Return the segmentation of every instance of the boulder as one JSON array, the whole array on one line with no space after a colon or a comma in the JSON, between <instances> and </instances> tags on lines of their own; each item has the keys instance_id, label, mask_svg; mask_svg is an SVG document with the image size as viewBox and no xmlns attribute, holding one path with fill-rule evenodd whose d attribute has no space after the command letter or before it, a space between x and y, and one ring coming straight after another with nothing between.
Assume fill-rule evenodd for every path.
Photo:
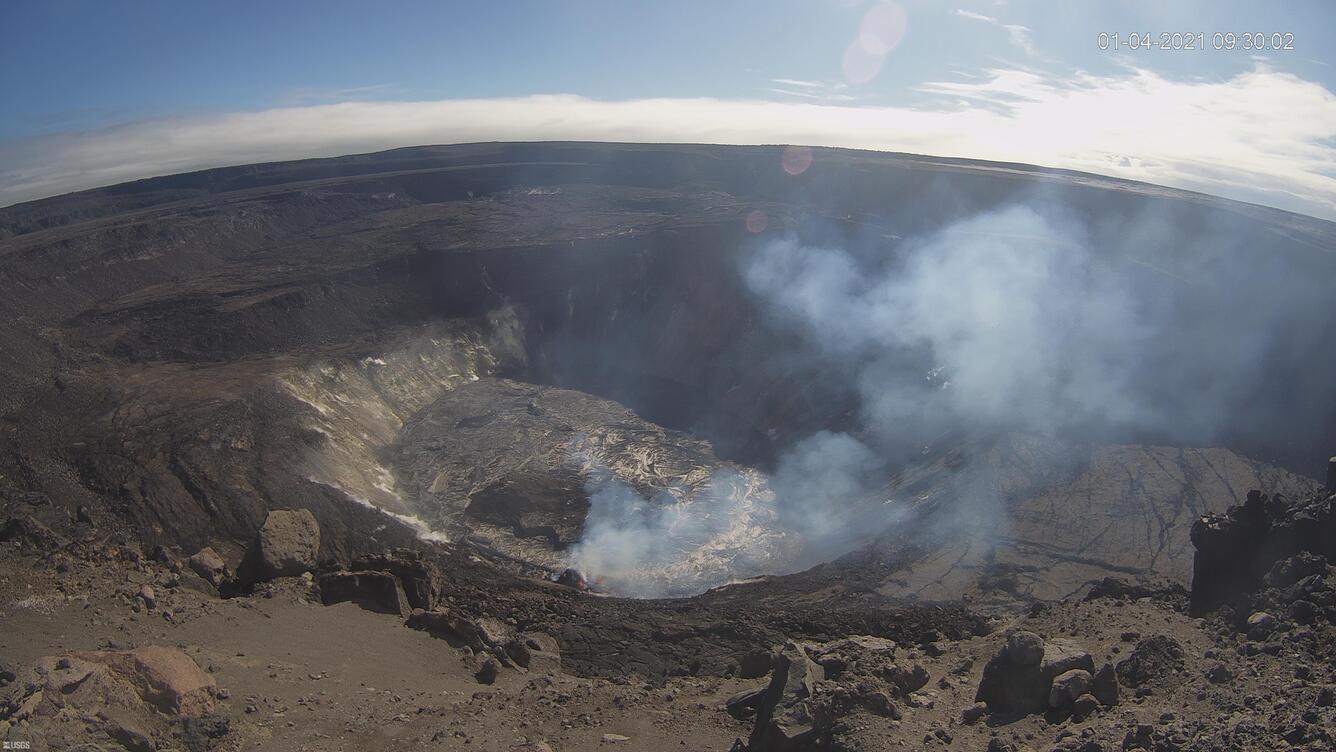
<instances>
[{"instance_id":1,"label":"boulder","mask_svg":"<svg viewBox=\"0 0 1336 752\"><path fill-rule=\"evenodd\" d=\"M1019 631L1010 635L1004 649L1007 658L1014 665L1020 667L1038 666L1044 658L1046 647L1042 638L1037 634L1026 631Z\"/></svg>"},{"instance_id":2,"label":"boulder","mask_svg":"<svg viewBox=\"0 0 1336 752\"><path fill-rule=\"evenodd\" d=\"M1115 668L1112 663L1105 662L1093 676L1091 694L1103 705L1107 707L1117 706L1120 698L1120 691Z\"/></svg>"},{"instance_id":3,"label":"boulder","mask_svg":"<svg viewBox=\"0 0 1336 752\"><path fill-rule=\"evenodd\" d=\"M1051 677L1045 675L1042 665L1045 647L1039 636L1029 632L1017 632L1009 637L1008 641L986 665L974 701L986 703L990 712L1008 715L1020 715L1041 712L1047 707Z\"/></svg>"},{"instance_id":4,"label":"boulder","mask_svg":"<svg viewBox=\"0 0 1336 752\"><path fill-rule=\"evenodd\" d=\"M134 687L140 698L164 713L190 716L207 714L213 710L217 688L214 678L204 671L187 654L175 648L151 646L125 651L99 651L76 653L73 658L105 666Z\"/></svg>"},{"instance_id":5,"label":"boulder","mask_svg":"<svg viewBox=\"0 0 1336 752\"><path fill-rule=\"evenodd\" d=\"M1093 674L1095 670L1093 659L1083 647L1071 641L1060 639L1054 639L1044 643L1041 671L1045 676L1051 680L1061 674L1074 669L1079 669Z\"/></svg>"},{"instance_id":6,"label":"boulder","mask_svg":"<svg viewBox=\"0 0 1336 752\"><path fill-rule=\"evenodd\" d=\"M1326 575L1330 566L1324 557L1307 551L1303 551L1294 556L1277 561L1262 579L1266 587L1281 588L1290 586L1308 577L1315 575Z\"/></svg>"},{"instance_id":7,"label":"boulder","mask_svg":"<svg viewBox=\"0 0 1336 752\"><path fill-rule=\"evenodd\" d=\"M480 683L489 685L494 683L499 675L500 667L495 658L489 656L483 659L479 667L475 673L475 679Z\"/></svg>"},{"instance_id":8,"label":"boulder","mask_svg":"<svg viewBox=\"0 0 1336 752\"><path fill-rule=\"evenodd\" d=\"M509 659L516 665L522 668L528 669L532 661L532 653L525 640L518 635L506 641L502 648Z\"/></svg>"},{"instance_id":9,"label":"boulder","mask_svg":"<svg viewBox=\"0 0 1336 752\"><path fill-rule=\"evenodd\" d=\"M251 557L259 579L270 579L282 576L296 576L313 569L316 563L320 542L320 528L314 516L308 509L295 510L274 510L269 513L252 547Z\"/></svg>"},{"instance_id":10,"label":"boulder","mask_svg":"<svg viewBox=\"0 0 1336 752\"><path fill-rule=\"evenodd\" d=\"M1117 677L1123 685L1134 688L1153 683L1162 684L1178 683L1178 675L1184 668L1184 649L1174 638L1164 635L1154 635L1138 642L1130 656L1117 664L1116 669Z\"/></svg>"},{"instance_id":11,"label":"boulder","mask_svg":"<svg viewBox=\"0 0 1336 752\"><path fill-rule=\"evenodd\" d=\"M393 573L376 571L330 572L321 575L319 581L321 602L325 605L351 601L365 609L376 612L405 616L411 611L408 600L399 579Z\"/></svg>"},{"instance_id":12,"label":"boulder","mask_svg":"<svg viewBox=\"0 0 1336 752\"><path fill-rule=\"evenodd\" d=\"M861 695L862 705L871 712L877 715L895 720L901 720L902 714L890 695L883 691L872 691Z\"/></svg>"},{"instance_id":13,"label":"boulder","mask_svg":"<svg viewBox=\"0 0 1336 752\"><path fill-rule=\"evenodd\" d=\"M148 609L153 609L157 604L156 593L153 587L148 584L142 584L138 590L136 596L144 605Z\"/></svg>"},{"instance_id":14,"label":"boulder","mask_svg":"<svg viewBox=\"0 0 1336 752\"><path fill-rule=\"evenodd\" d=\"M1075 699L1072 705L1072 710L1073 716L1079 719L1084 718L1096 712L1099 708L1101 704L1097 698L1090 694L1084 694Z\"/></svg>"},{"instance_id":15,"label":"boulder","mask_svg":"<svg viewBox=\"0 0 1336 752\"><path fill-rule=\"evenodd\" d=\"M549 674L561 673L561 666L560 647L555 638L545 633L520 633L515 639L522 642L529 653L529 662L526 666L531 672Z\"/></svg>"},{"instance_id":16,"label":"boulder","mask_svg":"<svg viewBox=\"0 0 1336 752\"><path fill-rule=\"evenodd\" d=\"M1259 611L1251 614L1246 621L1246 630L1250 639L1257 640L1265 640L1275 628L1277 623L1275 617L1268 613Z\"/></svg>"},{"instance_id":17,"label":"boulder","mask_svg":"<svg viewBox=\"0 0 1336 752\"><path fill-rule=\"evenodd\" d=\"M226 563L220 555L211 547L205 547L187 559L187 564L191 570L211 585L218 588L227 577L227 568Z\"/></svg>"},{"instance_id":18,"label":"boulder","mask_svg":"<svg viewBox=\"0 0 1336 752\"><path fill-rule=\"evenodd\" d=\"M1215 663L1206 671L1206 677L1211 684L1226 684L1233 680L1234 676L1232 671L1222 663Z\"/></svg>"},{"instance_id":19,"label":"boulder","mask_svg":"<svg viewBox=\"0 0 1336 752\"><path fill-rule=\"evenodd\" d=\"M890 682L898 694L907 695L924 687L928 682L930 678L928 671L922 666L917 663L908 668L895 665L886 668L882 673L885 679Z\"/></svg>"},{"instance_id":20,"label":"boulder","mask_svg":"<svg viewBox=\"0 0 1336 752\"><path fill-rule=\"evenodd\" d=\"M980 702L976 702L962 710L960 719L962 724L967 725L972 725L983 719L987 714L987 704Z\"/></svg>"},{"instance_id":21,"label":"boulder","mask_svg":"<svg viewBox=\"0 0 1336 752\"><path fill-rule=\"evenodd\" d=\"M815 743L823 734L815 718L813 704L816 683L824 678L820 666L809 659L803 647L794 642L788 642L775 658L771 679L757 708L757 717L747 748L753 752L789 752Z\"/></svg>"},{"instance_id":22,"label":"boulder","mask_svg":"<svg viewBox=\"0 0 1336 752\"><path fill-rule=\"evenodd\" d=\"M1086 670L1077 668L1066 671L1053 678L1050 688L1048 703L1051 708L1058 709L1070 709L1078 697L1087 694L1092 685L1093 679L1092 674Z\"/></svg>"}]
</instances>

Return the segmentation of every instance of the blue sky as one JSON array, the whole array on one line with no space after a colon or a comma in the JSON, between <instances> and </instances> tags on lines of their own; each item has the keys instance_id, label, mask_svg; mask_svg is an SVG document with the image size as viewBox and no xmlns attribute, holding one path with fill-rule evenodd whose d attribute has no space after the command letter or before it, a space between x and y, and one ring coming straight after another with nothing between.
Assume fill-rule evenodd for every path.
<instances>
[{"instance_id":1,"label":"blue sky","mask_svg":"<svg viewBox=\"0 0 1336 752\"><path fill-rule=\"evenodd\" d=\"M0 204L149 174L266 159L326 155L432 141L527 137L744 142L798 141L1035 162L1194 188L1325 216L1336 216L1336 111L1331 93L1336 87L1336 3L1314 0L1281 3L1184 1L1104 2L1016 0L902 0L898 3L815 0L630 2L139 2L7 0L0 13ZM1203 32L1206 50L1101 51L1095 43L1099 32ZM1263 52L1210 49L1213 32L1292 32L1295 50ZM1081 143L1049 134L1033 143L990 136L1025 120L1026 126L1057 123L1091 134ZM1223 176L1196 139L1165 140L1177 123L1202 130L1221 160L1245 161L1246 173ZM777 131L775 118L802 126Z\"/></svg>"}]
</instances>

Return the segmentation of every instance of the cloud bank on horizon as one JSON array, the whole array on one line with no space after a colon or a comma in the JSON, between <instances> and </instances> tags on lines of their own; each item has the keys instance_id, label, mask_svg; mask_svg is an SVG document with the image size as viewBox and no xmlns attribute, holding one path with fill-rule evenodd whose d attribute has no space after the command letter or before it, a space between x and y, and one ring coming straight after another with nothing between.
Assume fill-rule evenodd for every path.
<instances>
[{"instance_id":1,"label":"cloud bank on horizon","mask_svg":"<svg viewBox=\"0 0 1336 752\"><path fill-rule=\"evenodd\" d=\"M1336 220L1336 96L1324 86L1258 63L1252 70L1221 81L1173 80L1135 66L1110 76L1081 73L1062 78L1027 68L996 68L978 76L923 84L918 89L928 102L917 106L873 106L825 101L781 102L749 99L655 98L607 101L569 95L427 101L364 101L140 121L82 132L39 136L0 144L0 206L142 178L222 166L359 153L412 145L490 141L559 140L741 144L796 143L1016 162L1076 170L1202 192Z\"/></svg>"}]
</instances>

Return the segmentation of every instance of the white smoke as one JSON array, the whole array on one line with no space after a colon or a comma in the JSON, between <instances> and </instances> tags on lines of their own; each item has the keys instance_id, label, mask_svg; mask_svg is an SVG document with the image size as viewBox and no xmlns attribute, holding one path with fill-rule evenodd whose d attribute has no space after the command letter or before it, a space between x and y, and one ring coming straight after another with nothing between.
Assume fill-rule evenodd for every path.
<instances>
[{"instance_id":1,"label":"white smoke","mask_svg":"<svg viewBox=\"0 0 1336 752\"><path fill-rule=\"evenodd\" d=\"M590 504L581 541L568 552L569 561L601 586L622 595L649 597L694 594L742 576L783 568L782 551L790 547L773 508L773 498L761 473L727 466L716 469L705 486L690 493L681 489L656 489L644 496L606 467L587 459L586 490Z\"/></svg>"},{"instance_id":2,"label":"white smoke","mask_svg":"<svg viewBox=\"0 0 1336 752\"><path fill-rule=\"evenodd\" d=\"M1261 254L1262 264L1223 227L1182 240L1162 217L1142 216L1122 227L1094 227L1051 204L1036 203L983 212L916 238L811 246L792 236L764 242L748 255L740 273L771 325L796 336L802 350L857 397L856 425L843 432L818 431L789 445L765 483L768 493L748 507L749 524L766 523L764 557L737 551L688 584L690 590L753 574L793 571L848 553L894 525L914 506L950 496L954 513L943 520L980 537L1004 532L1003 485L985 449L1003 435L1028 434L1058 447L1116 432L1125 437L1152 433L1184 442L1211 441L1240 409L1289 427L1325 392L1306 348L1322 339L1324 290L1283 257ZM740 509L713 490L704 504L650 504L626 487L609 484L593 490L588 535L574 558L594 571L632 572L647 563L665 573L694 551L694 542L720 529L744 529L725 520ZM933 464L948 468L912 490L896 473ZM949 435L947 446L974 446L985 450L950 464L934 445ZM1286 372L1294 391L1275 396L1263 388L1268 370ZM1236 287L1256 292L1230 306ZM1191 269L1190 279L1159 264Z\"/></svg>"},{"instance_id":3,"label":"white smoke","mask_svg":"<svg viewBox=\"0 0 1336 752\"><path fill-rule=\"evenodd\" d=\"M882 258L861 261L841 248L808 247L791 238L765 245L744 270L749 287L830 357L849 360L862 398L865 429L901 443L908 426L911 434L967 420L973 425L1006 424L1013 428L1046 431L1090 419L1121 422L1140 420L1144 409L1128 391L1126 375L1145 329L1122 277L1092 260L1083 230L1071 220L1043 216L1024 206L975 216L921 239L905 242ZM921 364L925 358L935 367L906 371L906 363Z\"/></svg>"}]
</instances>

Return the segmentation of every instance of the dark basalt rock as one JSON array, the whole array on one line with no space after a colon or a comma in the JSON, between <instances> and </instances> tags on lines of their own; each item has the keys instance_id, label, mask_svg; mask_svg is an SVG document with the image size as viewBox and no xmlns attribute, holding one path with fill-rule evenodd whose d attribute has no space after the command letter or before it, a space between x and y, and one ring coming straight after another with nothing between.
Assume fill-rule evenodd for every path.
<instances>
[{"instance_id":1,"label":"dark basalt rock","mask_svg":"<svg viewBox=\"0 0 1336 752\"><path fill-rule=\"evenodd\" d=\"M757 717L747 748L753 752L787 752L815 746L824 732L817 722L814 702L817 683L824 678L821 667L810 660L801 645L790 641L776 656L771 680L757 706Z\"/></svg>"},{"instance_id":2,"label":"dark basalt rock","mask_svg":"<svg viewBox=\"0 0 1336 752\"><path fill-rule=\"evenodd\" d=\"M1046 642L1033 632L1020 631L1011 635L1006 643L986 665L974 701L986 703L989 711L1006 716L1017 716L1043 712L1052 706L1055 698L1061 700L1057 705L1066 708L1078 697L1091 689L1095 667L1091 655L1074 642L1058 639ZM1068 687L1065 693L1053 694L1055 679L1076 676L1076 686Z\"/></svg>"},{"instance_id":3,"label":"dark basalt rock","mask_svg":"<svg viewBox=\"0 0 1336 752\"><path fill-rule=\"evenodd\" d=\"M1126 600L1137 600L1143 598L1150 598L1173 608L1183 608L1188 602L1189 591L1178 583L1170 582L1146 583L1129 581L1113 577L1106 577L1093 584L1083 600L1089 601L1101 599Z\"/></svg>"},{"instance_id":4,"label":"dark basalt rock","mask_svg":"<svg viewBox=\"0 0 1336 752\"><path fill-rule=\"evenodd\" d=\"M438 594L437 578L438 574L436 568L416 551L400 548L388 552L363 556L353 559L348 568L353 572L370 571L389 572L399 579L410 607L416 609L431 610L436 606Z\"/></svg>"},{"instance_id":5,"label":"dark basalt rock","mask_svg":"<svg viewBox=\"0 0 1336 752\"><path fill-rule=\"evenodd\" d=\"M1123 685L1134 688L1149 684L1169 684L1181 682L1180 674L1185 666L1185 653L1178 641L1166 635L1154 635L1138 642L1131 655L1116 665L1116 671L1118 678Z\"/></svg>"},{"instance_id":6,"label":"dark basalt rock","mask_svg":"<svg viewBox=\"0 0 1336 752\"><path fill-rule=\"evenodd\" d=\"M1193 526L1191 539L1196 548L1190 607L1192 615L1203 615L1263 586L1267 575L1283 560L1305 554L1336 563L1336 494L1329 493L1292 501L1279 496L1266 496L1257 491L1250 491L1244 504L1230 508L1225 514L1204 516ZM1297 563L1277 570L1273 581L1277 583L1312 567L1311 563Z\"/></svg>"},{"instance_id":7,"label":"dark basalt rock","mask_svg":"<svg viewBox=\"0 0 1336 752\"><path fill-rule=\"evenodd\" d=\"M356 572L333 572L322 574L319 579L321 601L326 605L350 601L370 611L405 616L412 610L399 579L392 572L360 571Z\"/></svg>"}]
</instances>

